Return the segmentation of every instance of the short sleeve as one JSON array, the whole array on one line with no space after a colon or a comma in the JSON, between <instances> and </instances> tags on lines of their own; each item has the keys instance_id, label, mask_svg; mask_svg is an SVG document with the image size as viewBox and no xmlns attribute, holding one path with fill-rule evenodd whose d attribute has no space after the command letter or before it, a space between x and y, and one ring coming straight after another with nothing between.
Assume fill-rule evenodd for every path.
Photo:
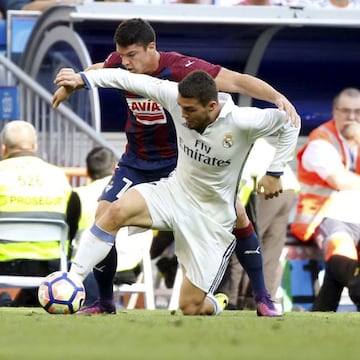
<instances>
[{"instance_id":1,"label":"short sleeve","mask_svg":"<svg viewBox=\"0 0 360 360\"><path fill-rule=\"evenodd\" d=\"M315 172L324 180L332 174L344 170L344 166L340 155L334 146L327 141L323 140L312 140L308 145L303 155L302 160L302 164L307 171Z\"/></svg>"}]
</instances>

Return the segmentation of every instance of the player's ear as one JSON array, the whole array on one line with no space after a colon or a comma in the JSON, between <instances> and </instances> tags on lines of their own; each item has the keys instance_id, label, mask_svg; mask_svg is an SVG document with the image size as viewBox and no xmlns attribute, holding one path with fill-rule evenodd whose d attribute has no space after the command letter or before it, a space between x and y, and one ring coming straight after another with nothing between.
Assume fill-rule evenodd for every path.
<instances>
[{"instance_id":1,"label":"player's ear","mask_svg":"<svg viewBox=\"0 0 360 360\"><path fill-rule=\"evenodd\" d=\"M150 42L147 47L147 49L152 50L156 50L156 43L154 42Z\"/></svg>"},{"instance_id":2,"label":"player's ear","mask_svg":"<svg viewBox=\"0 0 360 360\"><path fill-rule=\"evenodd\" d=\"M213 111L216 107L217 106L217 102L213 100L211 101L210 101L208 105L209 111Z\"/></svg>"},{"instance_id":3,"label":"player's ear","mask_svg":"<svg viewBox=\"0 0 360 360\"><path fill-rule=\"evenodd\" d=\"M6 156L7 152L7 148L5 144L1 144L1 157L4 158Z\"/></svg>"}]
</instances>

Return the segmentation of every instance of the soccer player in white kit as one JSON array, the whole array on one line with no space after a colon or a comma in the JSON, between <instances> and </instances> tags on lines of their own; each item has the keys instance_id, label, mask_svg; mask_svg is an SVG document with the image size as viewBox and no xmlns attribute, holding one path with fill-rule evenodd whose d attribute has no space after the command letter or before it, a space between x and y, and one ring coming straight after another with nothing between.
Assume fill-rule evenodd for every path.
<instances>
[{"instance_id":1,"label":"soccer player in white kit","mask_svg":"<svg viewBox=\"0 0 360 360\"><path fill-rule=\"evenodd\" d=\"M171 113L176 127L179 153L177 167L171 177L156 182L136 185L124 193L94 224L79 249L70 270L82 279L106 256L114 242L117 231L124 226L136 226L174 231L176 254L184 270L184 277L179 300L179 306L184 315L217 314L223 310L212 294L222 277L235 244L235 239L232 233L236 219L235 203L240 172L253 142L260 137L274 134L278 136L275 156L268 170L272 174L281 174L285 165L293 156L300 128L285 122L285 113L276 109L241 108L234 104L230 95L218 92L213 78L203 71L194 71L184 78L179 84L145 75L133 74L121 69L101 69L79 74L64 70L56 76L55 83L74 89L82 87L109 87L125 89L156 101ZM281 191L281 180L276 176L268 176L266 180L276 195Z\"/></svg>"}]
</instances>

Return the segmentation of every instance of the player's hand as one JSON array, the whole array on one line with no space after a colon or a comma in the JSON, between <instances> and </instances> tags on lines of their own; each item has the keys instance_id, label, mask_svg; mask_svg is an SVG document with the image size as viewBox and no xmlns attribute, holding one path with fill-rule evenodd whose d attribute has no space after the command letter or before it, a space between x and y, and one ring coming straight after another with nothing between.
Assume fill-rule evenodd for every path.
<instances>
[{"instance_id":1,"label":"player's hand","mask_svg":"<svg viewBox=\"0 0 360 360\"><path fill-rule=\"evenodd\" d=\"M85 85L82 78L81 78L80 74L76 73L75 73L74 69L70 68L62 68L57 74L53 83L59 86L64 86L69 89L76 90L83 87Z\"/></svg>"},{"instance_id":2,"label":"player's hand","mask_svg":"<svg viewBox=\"0 0 360 360\"><path fill-rule=\"evenodd\" d=\"M265 199L271 199L271 198L279 196L279 194L283 192L281 177L277 177L266 175L264 175L258 182L257 190L258 194L260 194L264 195Z\"/></svg>"},{"instance_id":3,"label":"player's hand","mask_svg":"<svg viewBox=\"0 0 360 360\"><path fill-rule=\"evenodd\" d=\"M341 132L342 135L348 140L349 144L354 145L360 145L360 125L358 122L354 121L348 121L344 126Z\"/></svg>"},{"instance_id":4,"label":"player's hand","mask_svg":"<svg viewBox=\"0 0 360 360\"><path fill-rule=\"evenodd\" d=\"M281 96L279 97L278 97L275 103L279 110L281 110L285 111L286 115L286 121L290 121L291 125L295 127L299 127L301 122L300 116L298 114L295 108L292 104L286 97L282 96Z\"/></svg>"},{"instance_id":5,"label":"player's hand","mask_svg":"<svg viewBox=\"0 0 360 360\"><path fill-rule=\"evenodd\" d=\"M72 89L61 86L56 91L53 96L52 103L53 108L57 108L60 104L61 103L67 100L69 97L74 91Z\"/></svg>"}]
</instances>

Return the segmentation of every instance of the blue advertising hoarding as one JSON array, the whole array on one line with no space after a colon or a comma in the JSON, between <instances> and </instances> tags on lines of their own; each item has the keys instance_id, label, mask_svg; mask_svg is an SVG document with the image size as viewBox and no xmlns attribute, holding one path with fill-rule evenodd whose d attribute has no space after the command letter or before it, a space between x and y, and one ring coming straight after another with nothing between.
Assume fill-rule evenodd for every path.
<instances>
[{"instance_id":1,"label":"blue advertising hoarding","mask_svg":"<svg viewBox=\"0 0 360 360\"><path fill-rule=\"evenodd\" d=\"M0 87L0 120L14 120L19 119L19 99L18 88L15 86L8 86Z\"/></svg>"}]
</instances>

